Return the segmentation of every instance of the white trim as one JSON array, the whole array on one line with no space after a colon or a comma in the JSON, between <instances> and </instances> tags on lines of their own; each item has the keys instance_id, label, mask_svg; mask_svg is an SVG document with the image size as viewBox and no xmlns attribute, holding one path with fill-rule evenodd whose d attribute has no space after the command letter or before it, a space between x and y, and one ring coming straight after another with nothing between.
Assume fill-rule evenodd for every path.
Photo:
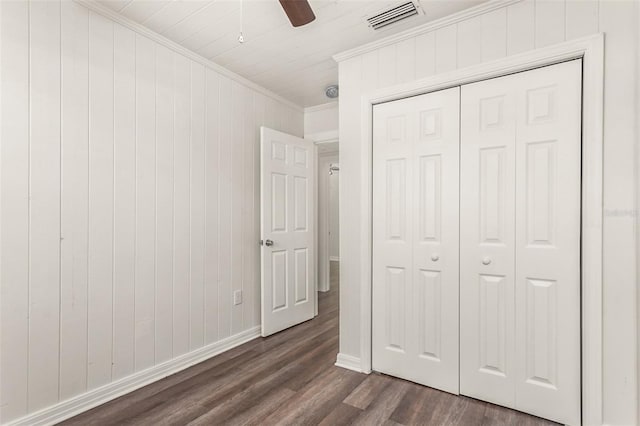
<instances>
[{"instance_id":1,"label":"white trim","mask_svg":"<svg viewBox=\"0 0 640 426\"><path fill-rule=\"evenodd\" d=\"M305 134L305 138L310 139L316 144L330 143L339 142L339 130L331 130L329 131L319 132L306 135Z\"/></svg>"},{"instance_id":2,"label":"white trim","mask_svg":"<svg viewBox=\"0 0 640 426\"><path fill-rule=\"evenodd\" d=\"M371 373L371 370L362 370L362 363L360 358L342 353L338 353L336 361L335 366L343 368L361 373L365 373L367 374Z\"/></svg>"},{"instance_id":3,"label":"white trim","mask_svg":"<svg viewBox=\"0 0 640 426\"><path fill-rule=\"evenodd\" d=\"M107 7L100 4L95 0L74 0L75 2L128 28L182 55L203 65L208 68L241 84L292 108L298 112L304 112L304 108L285 98L226 68L198 54L130 19Z\"/></svg>"},{"instance_id":4,"label":"white trim","mask_svg":"<svg viewBox=\"0 0 640 426\"><path fill-rule=\"evenodd\" d=\"M308 113L316 112L325 110L329 109L338 108L338 102L337 100L335 101L331 101L326 103L308 107L305 107L304 110L305 114Z\"/></svg>"},{"instance_id":5,"label":"white trim","mask_svg":"<svg viewBox=\"0 0 640 426\"><path fill-rule=\"evenodd\" d=\"M245 331L160 364L84 393L36 412L9 422L6 426L29 425L50 425L58 423L121 396L171 375L256 338L260 336L261 327L257 326Z\"/></svg>"},{"instance_id":6,"label":"white trim","mask_svg":"<svg viewBox=\"0 0 640 426\"><path fill-rule=\"evenodd\" d=\"M320 153L319 154L319 158L333 157L338 155L339 153L339 149L338 151L337 146L335 150L333 150ZM322 142L321 144L317 144L317 146L325 145L326 144L332 144L334 143L327 143L323 144Z\"/></svg>"},{"instance_id":7,"label":"white trim","mask_svg":"<svg viewBox=\"0 0 640 426\"><path fill-rule=\"evenodd\" d=\"M338 261L338 262L340 261L340 257L338 256L330 256L329 259L331 261Z\"/></svg>"},{"instance_id":8,"label":"white trim","mask_svg":"<svg viewBox=\"0 0 640 426\"><path fill-rule=\"evenodd\" d=\"M636 280L640 280L640 185L640 149L636 143L636 164L635 171L636 193L635 213L636 237ZM636 290L636 359L637 365L640 365L640 292ZM636 79L636 112L640 111L640 84ZM635 120L635 130L636 140L640 140L640 121ZM640 395L640 367L636 372L637 378L636 395ZM640 26L636 28L636 46L640 51ZM637 49L636 54L636 72L640 72L640 54ZM636 22L640 24L640 4L636 3ZM636 402L636 419L640 422L640 403Z\"/></svg>"},{"instance_id":9,"label":"white trim","mask_svg":"<svg viewBox=\"0 0 640 426\"><path fill-rule=\"evenodd\" d=\"M313 198L314 196L313 205L314 229L313 246L316 250L315 256L316 264L316 270L314 276L314 317L318 316L319 312L319 306L318 308L319 300L318 293L320 285L319 278L319 255L318 251L319 243L319 190L318 167L319 158L317 145L313 144L313 170L312 175L314 179L313 192Z\"/></svg>"},{"instance_id":10,"label":"white trim","mask_svg":"<svg viewBox=\"0 0 640 426\"><path fill-rule=\"evenodd\" d=\"M503 8L523 0L491 0L478 5L427 23L423 24L375 41L333 55L333 58L337 63L389 45L394 44L407 39L413 38L422 34L434 31L440 28L458 23L469 19L479 15L485 14L494 10Z\"/></svg>"},{"instance_id":11,"label":"white trim","mask_svg":"<svg viewBox=\"0 0 640 426\"><path fill-rule=\"evenodd\" d=\"M361 234L360 251L362 280L361 285L360 339L361 371L370 371L372 367L372 294L372 274L372 119L373 105L380 103L434 91L578 58L583 58L582 187L582 299L581 303L582 321L582 403L583 425L602 425L603 401L602 395L603 369L602 323L603 319L602 296L603 274L602 258L603 246L603 139L604 71L604 33L591 36L531 51L494 61L367 93L361 97L361 133L360 154L362 174L360 192L366 196L366 202L361 205Z\"/></svg>"}]
</instances>

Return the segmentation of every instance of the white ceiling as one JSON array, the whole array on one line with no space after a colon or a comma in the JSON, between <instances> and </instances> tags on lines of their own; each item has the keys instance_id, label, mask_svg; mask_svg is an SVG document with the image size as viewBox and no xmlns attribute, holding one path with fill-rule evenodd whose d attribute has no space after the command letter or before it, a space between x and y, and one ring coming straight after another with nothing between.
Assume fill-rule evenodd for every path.
<instances>
[{"instance_id":1,"label":"white ceiling","mask_svg":"<svg viewBox=\"0 0 640 426\"><path fill-rule=\"evenodd\" d=\"M324 95L324 87L338 82L338 68L332 58L334 54L456 12L477 4L484 0L419 0L425 15L416 16L377 31L371 30L367 25L365 18L390 6L404 3L400 0L309 0L317 19L306 26L293 29L277 0L159 0L97 0L101 3L130 19L223 66L302 106L318 105L329 101ZM245 42L241 45L238 41L241 23L241 13Z\"/></svg>"}]
</instances>

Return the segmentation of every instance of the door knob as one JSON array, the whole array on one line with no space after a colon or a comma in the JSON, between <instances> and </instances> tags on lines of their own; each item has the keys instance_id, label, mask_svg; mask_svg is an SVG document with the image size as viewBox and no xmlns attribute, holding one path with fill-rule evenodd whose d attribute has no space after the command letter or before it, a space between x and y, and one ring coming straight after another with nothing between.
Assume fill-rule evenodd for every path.
<instances>
[{"instance_id":1,"label":"door knob","mask_svg":"<svg viewBox=\"0 0 640 426\"><path fill-rule=\"evenodd\" d=\"M491 259L488 257L484 257L482 260L482 264L485 265L489 265L491 263Z\"/></svg>"},{"instance_id":2,"label":"door knob","mask_svg":"<svg viewBox=\"0 0 640 426\"><path fill-rule=\"evenodd\" d=\"M272 240L268 239L265 241L265 245L269 247L274 245L274 242Z\"/></svg>"},{"instance_id":3,"label":"door knob","mask_svg":"<svg viewBox=\"0 0 640 426\"><path fill-rule=\"evenodd\" d=\"M432 254L431 256L431 260L435 262L439 260L439 255L437 254Z\"/></svg>"}]
</instances>

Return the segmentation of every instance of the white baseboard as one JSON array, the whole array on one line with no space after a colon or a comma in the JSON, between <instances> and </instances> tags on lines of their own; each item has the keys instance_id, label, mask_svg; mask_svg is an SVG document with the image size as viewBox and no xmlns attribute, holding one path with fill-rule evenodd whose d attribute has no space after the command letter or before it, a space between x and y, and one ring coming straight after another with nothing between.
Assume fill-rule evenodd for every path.
<instances>
[{"instance_id":1,"label":"white baseboard","mask_svg":"<svg viewBox=\"0 0 640 426\"><path fill-rule=\"evenodd\" d=\"M256 338L261 335L261 327L258 326L224 339L160 364L84 393L10 422L5 426L30 425L52 425L62 421L121 396L206 360L212 357Z\"/></svg>"},{"instance_id":2,"label":"white baseboard","mask_svg":"<svg viewBox=\"0 0 640 426\"><path fill-rule=\"evenodd\" d=\"M362 373L363 371L361 367L361 362L360 358L348 355L342 353L338 353L337 358L335 365L339 367L343 368Z\"/></svg>"},{"instance_id":3,"label":"white baseboard","mask_svg":"<svg viewBox=\"0 0 640 426\"><path fill-rule=\"evenodd\" d=\"M340 257L338 256L330 256L330 261L338 261L338 262L340 261Z\"/></svg>"}]
</instances>

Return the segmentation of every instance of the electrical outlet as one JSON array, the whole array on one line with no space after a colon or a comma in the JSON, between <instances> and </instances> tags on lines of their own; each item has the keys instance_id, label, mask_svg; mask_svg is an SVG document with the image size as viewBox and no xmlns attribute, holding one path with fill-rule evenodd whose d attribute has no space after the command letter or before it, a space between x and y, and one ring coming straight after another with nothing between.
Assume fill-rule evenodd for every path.
<instances>
[{"instance_id":1,"label":"electrical outlet","mask_svg":"<svg viewBox=\"0 0 640 426\"><path fill-rule=\"evenodd\" d=\"M233 301L234 305L237 305L242 304L242 290L235 290L233 294Z\"/></svg>"}]
</instances>

